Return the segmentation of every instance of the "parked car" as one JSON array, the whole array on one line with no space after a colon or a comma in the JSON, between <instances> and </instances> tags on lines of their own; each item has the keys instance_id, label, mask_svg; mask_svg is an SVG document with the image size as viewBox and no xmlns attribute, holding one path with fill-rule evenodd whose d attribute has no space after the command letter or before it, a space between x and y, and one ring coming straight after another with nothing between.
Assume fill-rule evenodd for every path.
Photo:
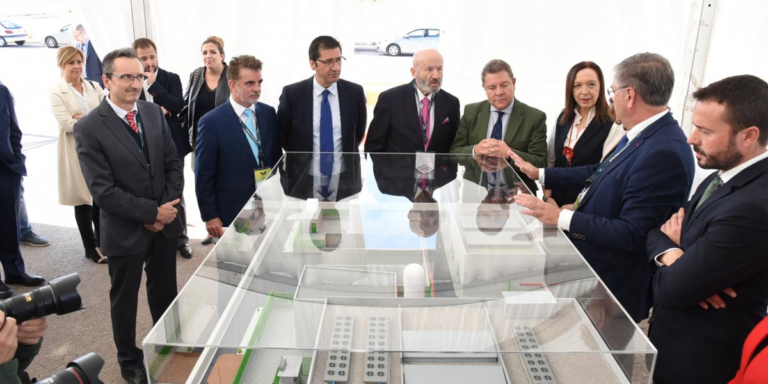
<instances>
[{"instance_id":1,"label":"parked car","mask_svg":"<svg viewBox=\"0 0 768 384\"><path fill-rule=\"evenodd\" d=\"M416 29L402 36L398 36L392 39L380 41L377 45L377 51L386 53L392 56L397 56L404 53L408 53L412 54L420 50L430 48L437 49L441 32L438 28L423 28L421 29Z\"/></svg>"},{"instance_id":2,"label":"parked car","mask_svg":"<svg viewBox=\"0 0 768 384\"><path fill-rule=\"evenodd\" d=\"M23 45L27 39L28 35L24 28L10 21L2 20L0 23L0 47L5 47L9 42L13 42L19 45Z\"/></svg>"},{"instance_id":3,"label":"parked car","mask_svg":"<svg viewBox=\"0 0 768 384\"><path fill-rule=\"evenodd\" d=\"M57 31L45 37L44 42L48 48L56 48L60 45L71 45L75 41L70 29L73 25L69 24L64 26Z\"/></svg>"}]
</instances>

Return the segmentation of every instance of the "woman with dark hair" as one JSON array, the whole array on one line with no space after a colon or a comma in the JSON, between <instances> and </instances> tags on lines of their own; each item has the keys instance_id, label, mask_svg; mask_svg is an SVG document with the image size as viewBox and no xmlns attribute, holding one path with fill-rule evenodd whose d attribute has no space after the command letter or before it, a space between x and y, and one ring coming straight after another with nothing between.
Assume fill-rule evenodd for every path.
<instances>
[{"instance_id":1,"label":"woman with dark hair","mask_svg":"<svg viewBox=\"0 0 768 384\"><path fill-rule=\"evenodd\" d=\"M603 74L599 66L591 61L584 61L573 66L568 73L566 80L565 106L557 121L554 134L550 135L548 142L548 167L573 167L598 163L602 160L603 145L611 129L613 122L609 115L609 110L605 94L605 84ZM552 197L559 206L575 203L580 190L547 190L543 193L546 199Z\"/></svg>"},{"instance_id":2,"label":"woman with dark hair","mask_svg":"<svg viewBox=\"0 0 768 384\"><path fill-rule=\"evenodd\" d=\"M197 123L202 116L227 100L230 95L226 74L228 69L225 61L224 42L220 37L210 36L202 43L201 50L204 66L196 69L191 73L184 100L184 106L179 115L183 128L189 133L190 143L194 151L197 135ZM193 153L192 167L194 170L194 152Z\"/></svg>"}]
</instances>

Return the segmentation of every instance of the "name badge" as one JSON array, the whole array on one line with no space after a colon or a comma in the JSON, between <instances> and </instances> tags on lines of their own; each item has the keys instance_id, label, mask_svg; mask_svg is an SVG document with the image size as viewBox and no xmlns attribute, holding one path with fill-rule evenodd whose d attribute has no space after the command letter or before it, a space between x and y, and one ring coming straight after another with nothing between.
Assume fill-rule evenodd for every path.
<instances>
[{"instance_id":1,"label":"name badge","mask_svg":"<svg viewBox=\"0 0 768 384\"><path fill-rule=\"evenodd\" d=\"M254 174L255 178L256 188L258 188L259 184L265 180L267 179L271 172L271 168L261 168L259 169L254 169Z\"/></svg>"},{"instance_id":2,"label":"name badge","mask_svg":"<svg viewBox=\"0 0 768 384\"><path fill-rule=\"evenodd\" d=\"M427 174L430 179L433 178L431 172L435 169L435 153L429 152L416 152L416 164L415 166L416 170L423 174Z\"/></svg>"}]
</instances>

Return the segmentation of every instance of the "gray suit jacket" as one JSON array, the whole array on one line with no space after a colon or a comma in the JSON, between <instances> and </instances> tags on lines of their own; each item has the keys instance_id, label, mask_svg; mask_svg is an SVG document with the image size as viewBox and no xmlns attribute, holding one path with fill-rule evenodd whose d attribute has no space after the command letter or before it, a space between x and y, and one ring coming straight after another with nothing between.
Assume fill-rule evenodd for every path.
<instances>
[{"instance_id":1,"label":"gray suit jacket","mask_svg":"<svg viewBox=\"0 0 768 384\"><path fill-rule=\"evenodd\" d=\"M74 124L77 153L85 180L96 204L101 208L101 250L110 257L134 255L138 254L147 247L154 233L144 228L142 224L154 222L160 205L180 197L183 190L183 179L182 164L178 157L168 126L159 106L141 101L137 102L149 163L126 128L127 124L120 119L105 99L97 108ZM183 227L178 218L165 226L162 234L168 238L178 237Z\"/></svg>"}]
</instances>

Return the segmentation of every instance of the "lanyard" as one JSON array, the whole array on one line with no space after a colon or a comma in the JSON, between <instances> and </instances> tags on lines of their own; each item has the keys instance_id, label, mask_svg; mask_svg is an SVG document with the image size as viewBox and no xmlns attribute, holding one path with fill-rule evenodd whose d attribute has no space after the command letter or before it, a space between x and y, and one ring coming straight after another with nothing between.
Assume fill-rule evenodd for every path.
<instances>
[{"instance_id":1,"label":"lanyard","mask_svg":"<svg viewBox=\"0 0 768 384\"><path fill-rule=\"evenodd\" d=\"M429 139L427 136L427 132L429 120L429 115L431 115L432 109L434 105L431 98L428 97L428 115L425 117L423 116L420 108L416 108L419 116L419 122L421 126L421 130L423 142L425 149L428 147ZM413 85L415 98L417 103L417 105L421 105L422 100L419 99L419 92L414 81ZM434 93L433 96L434 99Z\"/></svg>"},{"instance_id":2,"label":"lanyard","mask_svg":"<svg viewBox=\"0 0 768 384\"><path fill-rule=\"evenodd\" d=\"M254 122L256 133L256 137L242 121L239 117L238 120L240 123L241 127L246 134L248 138L249 138L256 144L259 149L257 162L260 167L264 163L264 159L263 150L261 145L258 124L254 117Z\"/></svg>"},{"instance_id":3,"label":"lanyard","mask_svg":"<svg viewBox=\"0 0 768 384\"><path fill-rule=\"evenodd\" d=\"M577 197L577 199L574 204L574 211L578 209L581 201L588 191L590 189L591 185L597 178L610 164L613 160L619 156L622 152L628 148L631 143L641 136L639 133L636 137L626 143L623 148L616 153L611 155L609 158L605 159L585 182L585 186L581 192Z\"/></svg>"}]
</instances>

